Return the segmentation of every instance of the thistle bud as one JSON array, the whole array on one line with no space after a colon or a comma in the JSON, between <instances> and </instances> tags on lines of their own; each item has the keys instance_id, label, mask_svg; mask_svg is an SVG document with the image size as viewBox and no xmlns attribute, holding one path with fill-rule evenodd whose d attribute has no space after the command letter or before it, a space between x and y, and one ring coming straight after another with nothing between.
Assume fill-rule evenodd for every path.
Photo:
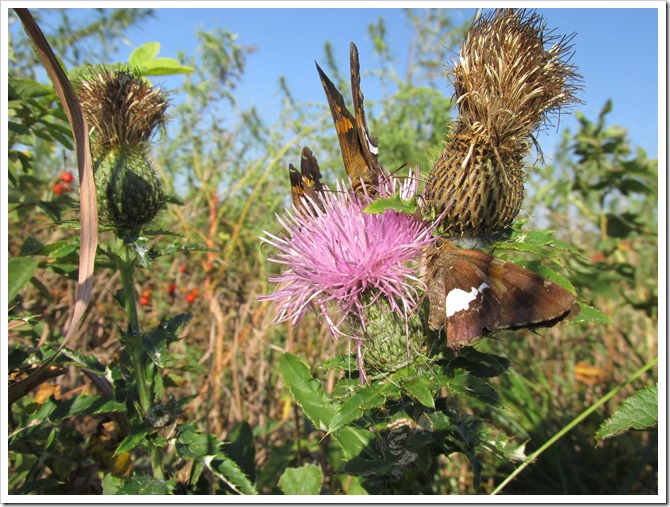
<instances>
[{"instance_id":1,"label":"thistle bud","mask_svg":"<svg viewBox=\"0 0 670 507\"><path fill-rule=\"evenodd\" d=\"M419 316L415 313L406 321L395 312L391 312L387 304L379 302L366 308L366 330L362 345L362 354L365 366L374 371L390 373L413 363L420 358L425 358L428 354L425 335Z\"/></svg>"},{"instance_id":2,"label":"thistle bud","mask_svg":"<svg viewBox=\"0 0 670 507\"><path fill-rule=\"evenodd\" d=\"M128 229L134 231L138 231L145 225L154 219L165 203L161 182L153 166L148 151L141 147L121 147L107 152L95 161L94 166L98 203L102 220L112 225L117 229Z\"/></svg>"},{"instance_id":3,"label":"thistle bud","mask_svg":"<svg viewBox=\"0 0 670 507\"><path fill-rule=\"evenodd\" d=\"M138 231L153 219L164 206L165 200L160 180L151 161L150 142L157 130L164 127L168 103L165 95L160 89L152 87L145 79L129 70L110 70L103 67L97 69L78 83L77 92L83 110L91 127L92 150L94 155L94 168L100 214L102 220L118 229Z\"/></svg>"},{"instance_id":4,"label":"thistle bud","mask_svg":"<svg viewBox=\"0 0 670 507\"><path fill-rule=\"evenodd\" d=\"M547 32L542 16L514 9L499 9L476 21L469 30L462 45L459 58L452 70L459 115L443 153L435 164L426 185L424 197L434 216L444 213L441 224L443 234L455 238L481 238L511 226L521 207L525 174L523 159L529 154L534 141L533 135L548 121L549 116L579 101L575 96L580 78L575 68L567 63L571 37L558 37Z\"/></svg>"}]
</instances>

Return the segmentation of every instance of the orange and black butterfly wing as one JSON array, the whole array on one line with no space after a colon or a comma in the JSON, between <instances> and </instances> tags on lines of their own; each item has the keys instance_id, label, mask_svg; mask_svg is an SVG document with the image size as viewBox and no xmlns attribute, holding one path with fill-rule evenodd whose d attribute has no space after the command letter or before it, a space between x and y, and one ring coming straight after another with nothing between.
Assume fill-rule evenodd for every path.
<instances>
[{"instance_id":1,"label":"orange and black butterfly wing","mask_svg":"<svg viewBox=\"0 0 670 507\"><path fill-rule=\"evenodd\" d=\"M323 185L321 182L321 175L318 163L310 148L304 147L301 153L301 173L305 196L306 195L310 196L313 200L317 201L318 199L317 193L322 192L323 190Z\"/></svg>"},{"instance_id":2,"label":"orange and black butterfly wing","mask_svg":"<svg viewBox=\"0 0 670 507\"><path fill-rule=\"evenodd\" d=\"M358 51L356 45L352 42L350 45L350 64L352 96L353 100L356 123L356 127L363 157L365 159L368 170L365 181L377 185L381 168L378 162L378 143L376 138L370 135L366 119L364 107L364 96L361 89L360 82L360 67Z\"/></svg>"},{"instance_id":3,"label":"orange and black butterfly wing","mask_svg":"<svg viewBox=\"0 0 670 507\"><path fill-rule=\"evenodd\" d=\"M289 164L289 174L291 187L292 201L296 208L302 206L301 198L304 194L304 190L302 180L302 176L300 172L292 165L294 164Z\"/></svg>"},{"instance_id":4,"label":"orange and black butterfly wing","mask_svg":"<svg viewBox=\"0 0 670 507\"><path fill-rule=\"evenodd\" d=\"M291 185L293 204L298 208L303 206L302 199L305 196L309 196L314 202L319 203L319 198L318 193L323 191L323 185L321 182L321 175L317 160L309 148L304 147L301 153L301 168L300 172L291 164L289 164L289 173Z\"/></svg>"},{"instance_id":5,"label":"orange and black butterfly wing","mask_svg":"<svg viewBox=\"0 0 670 507\"><path fill-rule=\"evenodd\" d=\"M342 96L331 81L317 64L317 68L324 88L335 126L342 155L344 164L348 175L354 183L358 183L361 179L366 180L368 171L367 163L362 152L356 125L356 120L346 107Z\"/></svg>"}]
</instances>

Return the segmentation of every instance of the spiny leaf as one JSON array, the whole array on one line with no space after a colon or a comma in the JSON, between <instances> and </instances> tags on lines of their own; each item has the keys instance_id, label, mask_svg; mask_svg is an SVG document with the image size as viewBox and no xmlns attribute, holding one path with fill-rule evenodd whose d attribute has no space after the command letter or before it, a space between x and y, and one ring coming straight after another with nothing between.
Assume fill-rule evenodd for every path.
<instances>
[{"instance_id":1,"label":"spiny leaf","mask_svg":"<svg viewBox=\"0 0 670 507\"><path fill-rule=\"evenodd\" d=\"M210 470L215 476L223 481L234 491L241 494L258 494L253 485L235 462L230 459L222 450L222 443L213 435L200 433L190 428L181 432L177 440L176 447L177 453L184 458L197 460Z\"/></svg>"},{"instance_id":2,"label":"spiny leaf","mask_svg":"<svg viewBox=\"0 0 670 507\"><path fill-rule=\"evenodd\" d=\"M604 314L595 308L589 305L579 301L580 313L576 317L570 321L571 324L580 323L587 323L589 322L597 324L607 325L611 324L610 319Z\"/></svg>"},{"instance_id":3,"label":"spiny leaf","mask_svg":"<svg viewBox=\"0 0 670 507\"><path fill-rule=\"evenodd\" d=\"M129 433L119 445L115 451L115 455L119 455L122 453L131 451L133 449L142 442L150 431L149 428L143 425L144 426L134 426Z\"/></svg>"},{"instance_id":4,"label":"spiny leaf","mask_svg":"<svg viewBox=\"0 0 670 507\"><path fill-rule=\"evenodd\" d=\"M333 432L358 419L368 410L383 406L387 398L387 393L393 389L393 384L377 382L371 386L362 389L355 393L346 401L342 405L330 421L329 432Z\"/></svg>"},{"instance_id":5,"label":"spiny leaf","mask_svg":"<svg viewBox=\"0 0 670 507\"><path fill-rule=\"evenodd\" d=\"M309 367L303 363L294 354L286 353L280 359L279 368L283 378L295 399L314 426L324 431L328 429L334 416L340 405L332 401L325 392L319 382L310 375ZM345 426L331 433L333 438L337 441L345 455L349 457L358 455L366 451L375 434L367 430Z\"/></svg>"},{"instance_id":6,"label":"spiny leaf","mask_svg":"<svg viewBox=\"0 0 670 507\"><path fill-rule=\"evenodd\" d=\"M159 480L149 476L142 475L138 475L131 478L124 478L122 486L115 491L115 495L168 495L173 493L176 485L176 480L174 479L167 481Z\"/></svg>"},{"instance_id":7,"label":"spiny leaf","mask_svg":"<svg viewBox=\"0 0 670 507\"><path fill-rule=\"evenodd\" d=\"M406 390L407 394L426 407L434 409L435 407L435 401L431 391L423 378L419 378L413 377L402 382L402 387Z\"/></svg>"},{"instance_id":8,"label":"spiny leaf","mask_svg":"<svg viewBox=\"0 0 670 507\"><path fill-rule=\"evenodd\" d=\"M311 377L308 366L303 363L294 355L286 352L280 359L279 368L283 378L290 390L295 400L317 428L326 431L338 407L337 405L330 400L317 380Z\"/></svg>"},{"instance_id":9,"label":"spiny leaf","mask_svg":"<svg viewBox=\"0 0 670 507\"><path fill-rule=\"evenodd\" d=\"M657 426L658 422L658 385L648 386L624 400L612 416L602 423L596 434L596 439L600 441L619 435L631 429L639 430L648 429Z\"/></svg>"}]
</instances>

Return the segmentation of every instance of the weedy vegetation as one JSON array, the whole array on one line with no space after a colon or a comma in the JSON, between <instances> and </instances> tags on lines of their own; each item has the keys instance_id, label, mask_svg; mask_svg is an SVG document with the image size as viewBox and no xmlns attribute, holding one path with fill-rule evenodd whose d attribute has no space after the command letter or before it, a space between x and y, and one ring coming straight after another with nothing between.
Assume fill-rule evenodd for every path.
<instances>
[{"instance_id":1,"label":"weedy vegetation","mask_svg":"<svg viewBox=\"0 0 670 507\"><path fill-rule=\"evenodd\" d=\"M658 324L658 166L641 149L633 150L635 133L607 122L614 103L604 104L599 118L585 118L576 107L579 130L564 132L562 145L547 164L535 164L527 177L525 198L509 239L493 244L494 255L531 269L573 291L583 304L580 316L567 325L547 329L503 331L459 351L418 346L415 362L396 364L391 371L371 368L363 384L354 341L334 338L311 312L298 325L274 324L276 304L258 297L272 294L282 267L266 262L275 252L258 237L283 234L274 215L291 205L288 164L297 162L306 144L317 155L324 181L332 188L345 175L327 103L306 104L281 80L283 110L275 124L266 124L255 109L240 110L234 99L254 50L224 28L197 32L198 48L193 54L159 55L160 43L146 40L125 62L111 62L111 51L127 30L152 14L152 10L92 10L84 25L74 24L64 9L57 24L45 24L46 9L31 12L63 65L89 119L102 112L94 103L128 88L147 99L138 114L126 115L123 130L113 128L106 117L88 124L100 215L88 305L77 325L68 327L81 293L82 218L92 197L79 198L81 179L70 116L14 12L10 12L8 200L8 354L10 394L8 455L9 494L656 494L658 490L657 390ZM464 27L453 26L448 9L406 11L413 32L408 69L399 69L392 55L407 48L389 46L383 18L368 28L378 60L361 64L363 79L384 82L382 97L367 96L369 128L379 139L379 163L390 171L408 162L426 175L441 155L456 106L442 71L462 41ZM336 57L350 41L334 41L324 47L323 65L339 89L348 90L348 71L337 68ZM415 211L418 202L391 195L374 214ZM93 85L108 76L123 82L103 92ZM180 77L170 91L155 88L167 74ZM412 332L435 335L411 321ZM388 353L383 347L376 350L378 364Z\"/></svg>"}]
</instances>

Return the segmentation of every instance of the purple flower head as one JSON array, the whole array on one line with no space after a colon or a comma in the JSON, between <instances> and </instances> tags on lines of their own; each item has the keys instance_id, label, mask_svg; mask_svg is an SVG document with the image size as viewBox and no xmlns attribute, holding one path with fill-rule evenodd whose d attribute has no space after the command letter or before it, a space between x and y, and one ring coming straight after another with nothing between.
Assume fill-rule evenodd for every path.
<instances>
[{"instance_id":1,"label":"purple flower head","mask_svg":"<svg viewBox=\"0 0 670 507\"><path fill-rule=\"evenodd\" d=\"M286 233L281 238L266 232L261 239L277 248L277 255L269 261L284 265L285 269L281 275L269 279L279 284L274 293L258 299L276 301L278 311L273 323L289 321L294 327L310 308L324 319L334 336L348 334L341 329L343 322L356 323L365 332L365 309L382 297L390 310L400 315L406 322L418 303L424 285L417 275L417 268L424 248L432 242L432 228L425 222L411 215L390 210L380 214L362 213L371 199L358 196L338 183L336 190L322 192L320 205L308 199L300 211L292 207L283 217L276 215ZM386 173L378 189L380 198L399 194L402 199L409 199L417 193L418 178L411 173L404 181L397 180Z\"/></svg>"}]
</instances>

